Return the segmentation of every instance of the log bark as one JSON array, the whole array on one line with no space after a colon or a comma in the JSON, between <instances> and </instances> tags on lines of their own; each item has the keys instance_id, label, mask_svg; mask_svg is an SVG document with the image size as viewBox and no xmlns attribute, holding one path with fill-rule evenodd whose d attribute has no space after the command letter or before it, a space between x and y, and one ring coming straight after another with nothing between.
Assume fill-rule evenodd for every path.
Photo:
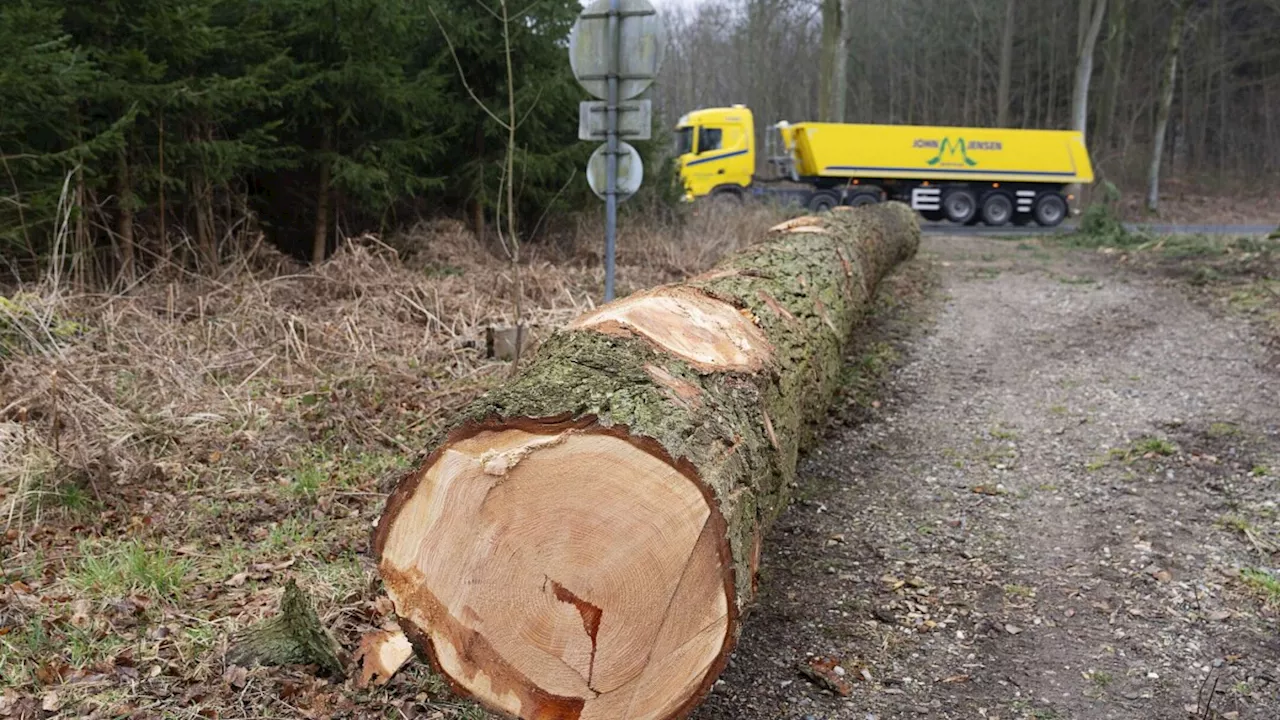
<instances>
[{"instance_id":1,"label":"log bark","mask_svg":"<svg viewBox=\"0 0 1280 720\"><path fill-rule=\"evenodd\" d=\"M527 720L623 720L680 718L694 707L722 670L739 634L741 618L755 592L762 534L786 505L798 454L837 388L843 353L882 278L918 249L919 230L912 210L893 203L795 219L771 229L768 237L700 277L626 297L582 317L544 342L520 375L463 410L392 494L374 535L374 552L401 626L416 648L461 692L498 711Z\"/></svg>"}]
</instances>

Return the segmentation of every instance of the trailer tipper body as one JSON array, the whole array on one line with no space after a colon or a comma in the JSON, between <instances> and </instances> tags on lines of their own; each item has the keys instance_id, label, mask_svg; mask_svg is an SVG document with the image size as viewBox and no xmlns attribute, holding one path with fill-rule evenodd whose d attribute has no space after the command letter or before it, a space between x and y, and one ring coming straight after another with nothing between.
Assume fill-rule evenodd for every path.
<instances>
[{"instance_id":1,"label":"trailer tipper body","mask_svg":"<svg viewBox=\"0 0 1280 720\"><path fill-rule=\"evenodd\" d=\"M700 198L733 199L771 195L792 198L815 212L839 205L860 205L892 199L908 203L928 219L993 225L1038 223L1047 226L1057 225L1070 213L1069 185L1091 183L1094 175L1082 135L1073 131L927 126L820 123L777 123L779 153L768 158L773 173L764 177L755 176L757 161L753 115L746 107L700 109L683 117L677 126L679 172L689 201Z\"/></svg>"}]
</instances>

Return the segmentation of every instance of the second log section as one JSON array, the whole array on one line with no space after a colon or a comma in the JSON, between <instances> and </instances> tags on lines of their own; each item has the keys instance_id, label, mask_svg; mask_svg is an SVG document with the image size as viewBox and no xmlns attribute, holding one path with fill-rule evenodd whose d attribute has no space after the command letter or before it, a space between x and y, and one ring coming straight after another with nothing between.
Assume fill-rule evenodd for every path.
<instances>
[{"instance_id":1,"label":"second log section","mask_svg":"<svg viewBox=\"0 0 1280 720\"><path fill-rule=\"evenodd\" d=\"M494 710L526 720L663 720L686 716L720 674L739 636L741 616L754 595L763 533L785 507L799 451L837 390L843 355L882 278L917 251L920 231L911 209L892 203L788 220L702 276L628 296L579 318L545 342L518 377L474 402L454 419L418 468L406 475L391 495L374 537L379 570L407 637L458 690Z\"/></svg>"}]
</instances>

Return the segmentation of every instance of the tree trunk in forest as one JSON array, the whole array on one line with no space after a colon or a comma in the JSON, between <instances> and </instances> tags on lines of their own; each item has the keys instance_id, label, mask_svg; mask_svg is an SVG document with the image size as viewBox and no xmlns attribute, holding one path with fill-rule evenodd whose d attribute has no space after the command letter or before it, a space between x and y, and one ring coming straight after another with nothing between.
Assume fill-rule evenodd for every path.
<instances>
[{"instance_id":1,"label":"tree trunk in forest","mask_svg":"<svg viewBox=\"0 0 1280 720\"><path fill-rule=\"evenodd\" d=\"M850 0L837 0L839 8L839 24L834 53L833 73L831 79L831 94L833 122L844 122L848 120L846 112L847 96L847 81L849 61L849 47L851 40L851 24L848 19L851 9L847 4Z\"/></svg>"},{"instance_id":2,"label":"tree trunk in forest","mask_svg":"<svg viewBox=\"0 0 1280 720\"><path fill-rule=\"evenodd\" d=\"M117 201L118 216L117 221L117 230L120 246L119 276L126 284L132 282L135 276L134 218L131 173L126 150L121 150L118 154Z\"/></svg>"},{"instance_id":3,"label":"tree trunk in forest","mask_svg":"<svg viewBox=\"0 0 1280 720\"><path fill-rule=\"evenodd\" d=\"M1115 119L1119 100L1127 35L1127 21L1128 11L1127 0L1114 0L1106 42L1104 46L1105 84L1102 106L1098 115L1098 125L1095 132L1095 147L1110 149L1115 147L1113 140Z\"/></svg>"},{"instance_id":4,"label":"tree trunk in forest","mask_svg":"<svg viewBox=\"0 0 1280 720\"><path fill-rule=\"evenodd\" d=\"M844 86L848 61L844 0L822 0L821 12L822 22L820 70L819 77L819 120L825 122L842 122L844 118Z\"/></svg>"},{"instance_id":5,"label":"tree trunk in forest","mask_svg":"<svg viewBox=\"0 0 1280 720\"><path fill-rule=\"evenodd\" d=\"M907 206L892 203L790 220L770 230L769 242L755 244L701 276L620 299L580 318L550 338L516 378L470 405L441 434L421 466L404 477L389 499L374 537L374 554L402 628L418 650L461 691L493 709L528 720L662 720L682 716L698 702L722 670L738 636L742 614L754 595L763 533L786 505L798 454L838 386L844 350L883 277L917 250L920 229Z\"/></svg>"},{"instance_id":6,"label":"tree trunk in forest","mask_svg":"<svg viewBox=\"0 0 1280 720\"><path fill-rule=\"evenodd\" d=\"M1175 8L1168 37L1165 64L1162 75L1158 104L1155 133L1152 145L1152 156L1148 171L1146 202L1146 207L1149 212L1156 212L1158 208L1160 166L1168 127L1177 74L1178 57L1186 16L1189 10L1190 0L1179 0Z\"/></svg>"},{"instance_id":7,"label":"tree trunk in forest","mask_svg":"<svg viewBox=\"0 0 1280 720\"><path fill-rule=\"evenodd\" d=\"M330 229L330 208L331 162L328 156L331 147L329 134L327 130L322 143L322 155L319 168L317 187L317 204L311 258L312 265L318 265L324 261L327 253L327 245Z\"/></svg>"},{"instance_id":8,"label":"tree trunk in forest","mask_svg":"<svg viewBox=\"0 0 1280 720\"><path fill-rule=\"evenodd\" d=\"M211 273L215 272L218 264L218 254L212 205L212 187L202 170L197 169L194 173L192 188L193 211L195 218L196 240L200 260L204 270Z\"/></svg>"},{"instance_id":9,"label":"tree trunk in forest","mask_svg":"<svg viewBox=\"0 0 1280 720\"><path fill-rule=\"evenodd\" d=\"M1216 140L1216 168L1220 178L1225 173L1228 142L1228 128L1229 82L1231 62L1227 55L1228 41L1227 25L1223 16L1222 0L1216 0L1215 5L1218 28L1219 99L1218 108L1218 126L1214 128Z\"/></svg>"},{"instance_id":10,"label":"tree trunk in forest","mask_svg":"<svg viewBox=\"0 0 1280 720\"><path fill-rule=\"evenodd\" d=\"M193 166L190 172L190 190L191 208L195 222L195 233L198 262L206 272L215 273L218 263L218 252L213 205L213 187L203 167ZM192 143L210 142L212 138L212 128L202 121L197 120L192 123L189 137Z\"/></svg>"},{"instance_id":11,"label":"tree trunk in forest","mask_svg":"<svg viewBox=\"0 0 1280 720\"><path fill-rule=\"evenodd\" d=\"M1008 127L1013 48L1016 15L1015 10L1016 0L1006 0L1004 23L1002 34L997 97L997 127Z\"/></svg>"},{"instance_id":12,"label":"tree trunk in forest","mask_svg":"<svg viewBox=\"0 0 1280 720\"><path fill-rule=\"evenodd\" d=\"M158 163L157 190L158 194L158 238L160 245L160 253L166 264L172 261L172 248L168 241L166 217L166 186L164 142L165 134L163 108L158 112L157 123Z\"/></svg>"},{"instance_id":13,"label":"tree trunk in forest","mask_svg":"<svg viewBox=\"0 0 1280 720\"><path fill-rule=\"evenodd\" d=\"M486 226L483 200L484 196L484 169L485 165L484 154L485 150L484 135L484 123L477 123L475 131L475 157L477 161L478 178L473 198L469 201L471 218L472 230L476 238L483 243L486 236Z\"/></svg>"},{"instance_id":14,"label":"tree trunk in forest","mask_svg":"<svg viewBox=\"0 0 1280 720\"><path fill-rule=\"evenodd\" d=\"M1106 8L1107 0L1083 0L1093 3L1093 13L1086 32L1079 46L1073 91L1071 128L1083 134L1087 132L1089 87L1093 71L1093 59L1096 45Z\"/></svg>"}]
</instances>

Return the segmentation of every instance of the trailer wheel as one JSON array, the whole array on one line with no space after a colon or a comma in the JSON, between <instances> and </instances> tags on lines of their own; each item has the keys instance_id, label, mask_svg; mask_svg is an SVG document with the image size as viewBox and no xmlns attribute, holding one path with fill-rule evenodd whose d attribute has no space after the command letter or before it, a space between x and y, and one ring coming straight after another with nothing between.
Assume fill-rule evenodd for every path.
<instances>
[{"instance_id":1,"label":"trailer wheel","mask_svg":"<svg viewBox=\"0 0 1280 720\"><path fill-rule=\"evenodd\" d=\"M978 208L976 199L972 191L965 189L954 189L947 192L943 197L942 208L948 220L958 224L966 224L976 216Z\"/></svg>"},{"instance_id":2,"label":"trailer wheel","mask_svg":"<svg viewBox=\"0 0 1280 720\"><path fill-rule=\"evenodd\" d=\"M983 222L988 226L997 227L1007 224L1014 214L1013 202L1009 196L1000 192L992 192L985 197L982 204L981 213Z\"/></svg>"},{"instance_id":3,"label":"trailer wheel","mask_svg":"<svg viewBox=\"0 0 1280 720\"><path fill-rule=\"evenodd\" d=\"M1055 192L1049 192L1041 195L1034 205L1032 213L1036 222L1040 225L1046 227L1054 227L1058 225L1066 218L1068 210L1066 199L1060 194Z\"/></svg>"},{"instance_id":4,"label":"trailer wheel","mask_svg":"<svg viewBox=\"0 0 1280 720\"><path fill-rule=\"evenodd\" d=\"M851 196L848 200L847 204L852 207L858 207L880 203L880 199L878 195L870 192L861 192Z\"/></svg>"},{"instance_id":5,"label":"trailer wheel","mask_svg":"<svg viewBox=\"0 0 1280 720\"><path fill-rule=\"evenodd\" d=\"M821 191L813 194L809 199L807 205L808 209L814 213L818 213L830 211L839 204L839 200L835 194L827 191Z\"/></svg>"}]
</instances>

